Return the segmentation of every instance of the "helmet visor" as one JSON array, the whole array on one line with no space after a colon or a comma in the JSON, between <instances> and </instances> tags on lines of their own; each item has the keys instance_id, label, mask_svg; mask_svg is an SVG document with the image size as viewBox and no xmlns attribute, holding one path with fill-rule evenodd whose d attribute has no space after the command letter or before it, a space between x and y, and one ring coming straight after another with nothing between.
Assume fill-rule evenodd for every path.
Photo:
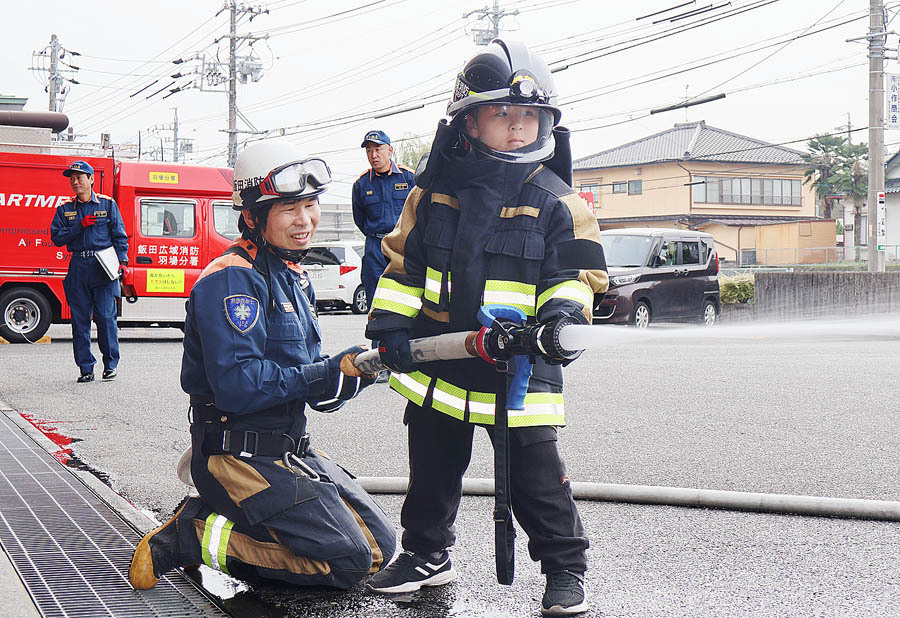
<instances>
[{"instance_id":1,"label":"helmet visor","mask_svg":"<svg viewBox=\"0 0 900 618\"><path fill-rule=\"evenodd\" d=\"M554 113L550 108L537 105L517 105L506 103L484 103L470 107L462 116L463 126L459 127L466 133L475 149L495 159L512 162L531 162L544 160L552 156L554 141L552 132L556 122Z\"/></svg>"},{"instance_id":2,"label":"helmet visor","mask_svg":"<svg viewBox=\"0 0 900 618\"><path fill-rule=\"evenodd\" d=\"M308 187L316 191L329 184L332 180L331 171L323 159L312 158L286 164L271 171L259 185L261 194L270 196L289 197L301 195Z\"/></svg>"}]
</instances>

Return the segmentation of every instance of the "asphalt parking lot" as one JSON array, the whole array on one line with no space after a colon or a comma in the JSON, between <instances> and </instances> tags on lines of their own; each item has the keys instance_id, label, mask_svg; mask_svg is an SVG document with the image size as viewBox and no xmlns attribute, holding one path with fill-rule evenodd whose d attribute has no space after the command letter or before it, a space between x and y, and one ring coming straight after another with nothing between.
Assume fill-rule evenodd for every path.
<instances>
[{"instance_id":1,"label":"asphalt parking lot","mask_svg":"<svg viewBox=\"0 0 900 618\"><path fill-rule=\"evenodd\" d=\"M566 371L569 426L561 432L561 448L573 480L892 500L900 499L896 482L898 422L895 358L900 335L900 321L891 315L859 321L734 326L704 331L692 326L658 327L643 334L608 326L608 345L588 351ZM895 564L900 551L896 523L581 501L578 505L592 542L586 583L596 616L900 616ZM175 463L187 442L186 398L178 385L181 343L179 330L123 329L120 378L110 383L77 384L67 327L53 326L51 345L0 346L0 398L17 410L43 420L74 440L73 449L78 461L106 476L110 485L137 506L164 519L186 491L174 476ZM517 541L517 579L511 588L496 585L493 575L491 499L466 496L458 519L459 541L453 555L461 580L447 587L404 598L377 597L358 588L348 593L280 589L220 590L232 614L302 616L535 616L543 585L538 565L529 561L523 535ZM400 420L403 400L384 385L375 385L336 415L311 414L314 443L359 476L406 476L405 434ZM328 353L361 341L365 316L328 313L321 318ZM478 435L469 477L491 477L490 444L484 435ZM400 496L378 497L399 528Z\"/></svg>"}]
</instances>

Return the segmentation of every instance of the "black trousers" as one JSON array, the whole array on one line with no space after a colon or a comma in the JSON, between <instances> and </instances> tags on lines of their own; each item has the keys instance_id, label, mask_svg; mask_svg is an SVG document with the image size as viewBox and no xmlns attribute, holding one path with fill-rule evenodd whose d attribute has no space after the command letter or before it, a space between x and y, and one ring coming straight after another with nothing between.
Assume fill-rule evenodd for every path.
<instances>
[{"instance_id":1,"label":"black trousers","mask_svg":"<svg viewBox=\"0 0 900 618\"><path fill-rule=\"evenodd\" d=\"M542 574L565 569L581 572L586 571L586 550L589 544L573 498L565 468L557 449L557 430L553 427L510 428L510 493L514 516L528 536L528 550L532 559L541 562ZM474 425L453 418L443 413L408 403L404 420L408 427L410 482L401 515L403 549L415 552L436 552L453 545L456 539L454 524L462 494L462 478L470 462ZM487 425L487 430L493 439L493 428Z\"/></svg>"}]
</instances>

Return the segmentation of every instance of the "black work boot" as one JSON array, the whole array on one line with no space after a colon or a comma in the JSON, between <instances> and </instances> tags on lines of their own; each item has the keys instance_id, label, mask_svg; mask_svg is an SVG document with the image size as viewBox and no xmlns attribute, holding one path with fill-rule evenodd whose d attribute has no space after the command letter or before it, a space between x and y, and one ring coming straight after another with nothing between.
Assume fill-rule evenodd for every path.
<instances>
[{"instance_id":1,"label":"black work boot","mask_svg":"<svg viewBox=\"0 0 900 618\"><path fill-rule=\"evenodd\" d=\"M94 375L91 371L91 373L84 373L79 376L76 381L78 383L85 383L94 381Z\"/></svg>"},{"instance_id":2,"label":"black work boot","mask_svg":"<svg viewBox=\"0 0 900 618\"><path fill-rule=\"evenodd\" d=\"M545 615L573 615L587 611L589 606L586 597L583 583L584 577L582 573L566 570L548 573L546 577L546 586L542 601L541 613Z\"/></svg>"},{"instance_id":3,"label":"black work boot","mask_svg":"<svg viewBox=\"0 0 900 618\"><path fill-rule=\"evenodd\" d=\"M186 560L179 544L179 526L184 534L184 526L190 526L193 535L193 515L198 509L200 500L187 497L183 500L170 520L145 535L136 548L129 571L129 581L134 588L140 590L153 588L163 574L174 568L191 564L190 559Z\"/></svg>"}]
</instances>

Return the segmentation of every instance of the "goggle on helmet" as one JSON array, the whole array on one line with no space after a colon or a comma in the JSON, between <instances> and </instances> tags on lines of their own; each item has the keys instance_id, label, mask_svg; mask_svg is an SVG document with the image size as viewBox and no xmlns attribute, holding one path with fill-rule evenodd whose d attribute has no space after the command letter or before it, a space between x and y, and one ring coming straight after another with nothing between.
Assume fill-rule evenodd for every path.
<instances>
[{"instance_id":1,"label":"goggle on helmet","mask_svg":"<svg viewBox=\"0 0 900 618\"><path fill-rule=\"evenodd\" d=\"M250 208L273 199L300 198L314 197L324 192L332 180L332 174L325 161L319 158L310 158L291 162L279 166L272 170L263 178L250 178L243 181L235 180L235 189L240 199L241 209ZM242 189L238 184L245 184Z\"/></svg>"},{"instance_id":2,"label":"goggle on helmet","mask_svg":"<svg viewBox=\"0 0 900 618\"><path fill-rule=\"evenodd\" d=\"M452 100L446 109L453 125L461 131L473 148L492 158L504 161L525 163L545 160L552 157L555 147L553 128L557 126L562 114L556 104L556 93L551 73L542 59L530 52L524 44L497 39L470 60L457 77ZM474 120L484 105L501 105L533 107L539 120L537 136L533 142L515 150L500 150L491 147L471 135L466 129L467 117Z\"/></svg>"}]
</instances>

